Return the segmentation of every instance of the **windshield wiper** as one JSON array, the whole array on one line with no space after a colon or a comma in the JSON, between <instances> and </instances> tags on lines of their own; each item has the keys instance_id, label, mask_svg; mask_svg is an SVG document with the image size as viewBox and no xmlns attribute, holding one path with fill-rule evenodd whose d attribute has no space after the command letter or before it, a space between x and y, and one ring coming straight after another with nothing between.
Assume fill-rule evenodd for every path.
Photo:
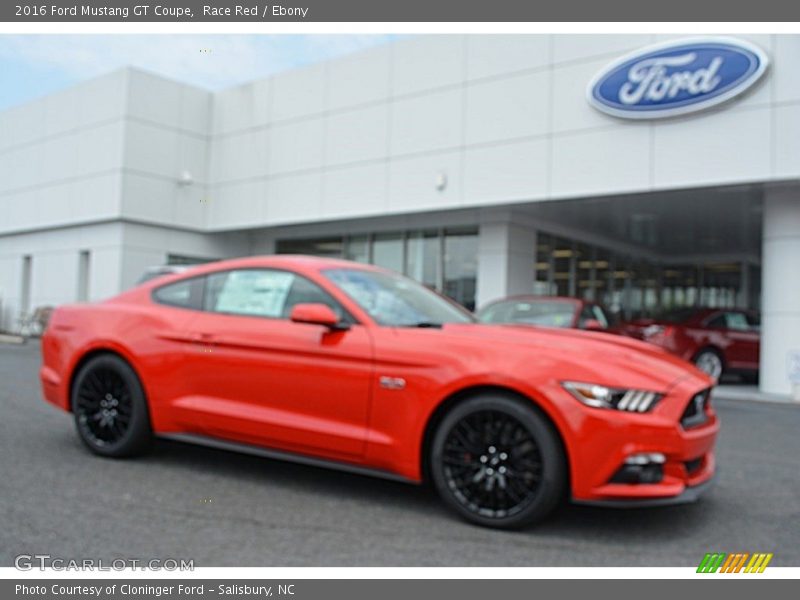
<instances>
[{"instance_id":1,"label":"windshield wiper","mask_svg":"<svg viewBox=\"0 0 800 600\"><path fill-rule=\"evenodd\" d=\"M420 322L403 325L403 327L416 328L442 328L443 323L424 321L420 321Z\"/></svg>"}]
</instances>

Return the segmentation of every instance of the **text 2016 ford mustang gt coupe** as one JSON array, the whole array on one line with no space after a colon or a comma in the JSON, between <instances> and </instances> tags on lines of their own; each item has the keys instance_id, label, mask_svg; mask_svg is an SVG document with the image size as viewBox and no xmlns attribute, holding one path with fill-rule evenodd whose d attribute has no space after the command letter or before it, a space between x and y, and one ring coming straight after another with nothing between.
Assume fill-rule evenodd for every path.
<instances>
[{"instance_id":1,"label":"text 2016 ford mustang gt coupe","mask_svg":"<svg viewBox=\"0 0 800 600\"><path fill-rule=\"evenodd\" d=\"M712 379L690 365L646 343L601 333L479 324L467 312L411 280L378 268L337 260L286 256L239 259L206 265L149 282L105 302L57 308L43 337L41 379L46 400L73 414L79 436L92 452L109 457L131 456L146 449L154 435L393 477L413 482L432 481L446 504L476 524L516 528L542 518L566 497L582 502L637 506L694 500L714 474L713 447L719 424L709 401Z\"/></svg>"}]
</instances>

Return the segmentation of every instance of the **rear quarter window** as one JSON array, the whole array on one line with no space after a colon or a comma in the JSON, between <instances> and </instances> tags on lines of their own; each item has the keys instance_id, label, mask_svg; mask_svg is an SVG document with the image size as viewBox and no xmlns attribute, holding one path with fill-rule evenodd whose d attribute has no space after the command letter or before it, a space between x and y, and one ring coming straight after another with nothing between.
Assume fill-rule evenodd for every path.
<instances>
[{"instance_id":1,"label":"rear quarter window","mask_svg":"<svg viewBox=\"0 0 800 600\"><path fill-rule=\"evenodd\" d=\"M159 287L153 290L152 295L153 301L159 304L181 308L200 310L202 309L203 290L205 278L200 277L193 278L179 281Z\"/></svg>"}]
</instances>

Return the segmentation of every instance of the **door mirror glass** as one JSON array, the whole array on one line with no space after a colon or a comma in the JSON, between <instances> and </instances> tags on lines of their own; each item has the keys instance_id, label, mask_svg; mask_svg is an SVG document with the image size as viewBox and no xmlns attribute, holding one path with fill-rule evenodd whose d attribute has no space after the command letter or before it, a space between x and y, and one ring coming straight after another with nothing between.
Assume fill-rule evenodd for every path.
<instances>
[{"instance_id":1,"label":"door mirror glass","mask_svg":"<svg viewBox=\"0 0 800 600\"><path fill-rule=\"evenodd\" d=\"M344 327L339 317L330 307L325 304L319 303L298 303L292 309L290 315L290 320L294 322L321 325L326 327L339 329Z\"/></svg>"}]
</instances>

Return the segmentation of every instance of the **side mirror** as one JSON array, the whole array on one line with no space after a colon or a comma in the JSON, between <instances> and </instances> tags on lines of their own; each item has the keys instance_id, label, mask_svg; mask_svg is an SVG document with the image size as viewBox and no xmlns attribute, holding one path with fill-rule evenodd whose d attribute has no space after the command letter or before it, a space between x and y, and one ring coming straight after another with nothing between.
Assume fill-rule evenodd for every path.
<instances>
[{"instance_id":1,"label":"side mirror","mask_svg":"<svg viewBox=\"0 0 800 600\"><path fill-rule=\"evenodd\" d=\"M294 306L290 314L290 320L294 322L301 323L322 325L331 329L345 329L348 327L342 325L338 316L330 307L325 304L319 303L301 303Z\"/></svg>"},{"instance_id":2,"label":"side mirror","mask_svg":"<svg viewBox=\"0 0 800 600\"><path fill-rule=\"evenodd\" d=\"M606 331L607 327L602 324L599 320L593 319L587 319L582 323L582 328L589 331Z\"/></svg>"}]
</instances>

